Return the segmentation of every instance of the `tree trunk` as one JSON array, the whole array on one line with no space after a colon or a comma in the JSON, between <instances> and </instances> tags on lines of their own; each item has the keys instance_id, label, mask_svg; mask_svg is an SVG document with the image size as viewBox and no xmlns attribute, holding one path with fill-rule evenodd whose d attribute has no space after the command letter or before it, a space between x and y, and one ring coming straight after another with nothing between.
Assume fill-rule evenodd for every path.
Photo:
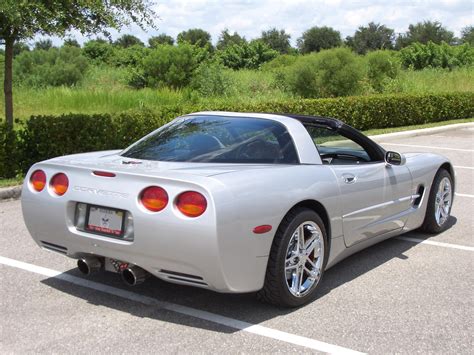
<instances>
[{"instance_id":1,"label":"tree trunk","mask_svg":"<svg viewBox=\"0 0 474 355\"><path fill-rule=\"evenodd\" d=\"M5 41L5 56L4 85L5 107L5 116L7 124L12 130L13 127L13 105L12 82L12 70L13 54L13 50L14 38L7 38Z\"/></svg>"}]
</instances>

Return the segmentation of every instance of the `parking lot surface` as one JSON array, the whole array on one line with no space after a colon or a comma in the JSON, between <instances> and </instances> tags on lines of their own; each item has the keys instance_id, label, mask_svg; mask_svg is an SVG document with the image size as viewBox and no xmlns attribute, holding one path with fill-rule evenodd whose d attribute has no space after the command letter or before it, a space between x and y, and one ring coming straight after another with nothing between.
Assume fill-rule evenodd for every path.
<instances>
[{"instance_id":1,"label":"parking lot surface","mask_svg":"<svg viewBox=\"0 0 474 355\"><path fill-rule=\"evenodd\" d=\"M116 274L102 273L86 278L75 268L75 261L40 249L33 242L24 225L19 201L0 201L0 353L44 352L65 353L107 352L158 353L206 352L219 353L268 353L281 352L316 353L320 352L347 353L431 353L468 354L474 349L474 257L474 187L474 128L464 128L428 135L381 142L386 149L404 152L416 151L440 153L450 158L456 170L456 192L450 228L445 232L435 236L414 232L383 242L350 257L327 271L316 300L309 305L293 310L281 309L258 302L253 295L226 295L195 288L175 285L152 279L134 288L125 287Z\"/></svg>"}]
</instances>

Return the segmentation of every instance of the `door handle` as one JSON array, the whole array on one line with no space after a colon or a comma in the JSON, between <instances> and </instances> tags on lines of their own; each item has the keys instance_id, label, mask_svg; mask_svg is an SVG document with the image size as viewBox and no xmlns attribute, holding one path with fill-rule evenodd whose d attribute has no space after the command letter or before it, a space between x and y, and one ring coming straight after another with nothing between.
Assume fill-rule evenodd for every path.
<instances>
[{"instance_id":1,"label":"door handle","mask_svg":"<svg viewBox=\"0 0 474 355\"><path fill-rule=\"evenodd\" d=\"M354 174L352 174L346 173L342 175L342 177L343 181L347 184L352 184L356 182L357 178Z\"/></svg>"}]
</instances>

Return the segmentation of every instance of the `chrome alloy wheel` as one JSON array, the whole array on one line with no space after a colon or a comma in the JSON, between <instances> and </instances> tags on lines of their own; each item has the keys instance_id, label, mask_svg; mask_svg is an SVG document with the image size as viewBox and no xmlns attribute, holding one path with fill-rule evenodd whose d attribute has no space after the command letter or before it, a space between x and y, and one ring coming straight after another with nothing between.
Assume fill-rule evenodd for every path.
<instances>
[{"instance_id":1,"label":"chrome alloy wheel","mask_svg":"<svg viewBox=\"0 0 474 355\"><path fill-rule=\"evenodd\" d=\"M285 272L287 287L291 294L297 297L303 297L310 291L313 286L317 284L320 278L324 254L324 248L323 233L316 223L312 221L305 221L294 231L287 248L285 264Z\"/></svg>"},{"instance_id":2,"label":"chrome alloy wheel","mask_svg":"<svg viewBox=\"0 0 474 355\"><path fill-rule=\"evenodd\" d=\"M451 184L450 180L446 177L444 177L439 184L438 190L436 194L435 205L435 219L438 225L441 226L446 222L449 217L450 210L452 201L452 191Z\"/></svg>"}]
</instances>

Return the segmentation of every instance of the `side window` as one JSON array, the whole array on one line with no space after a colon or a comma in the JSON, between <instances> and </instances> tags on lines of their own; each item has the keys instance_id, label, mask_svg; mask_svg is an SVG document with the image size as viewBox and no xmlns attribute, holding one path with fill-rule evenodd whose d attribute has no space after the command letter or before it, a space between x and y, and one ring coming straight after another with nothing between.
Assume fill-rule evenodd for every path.
<instances>
[{"instance_id":1,"label":"side window","mask_svg":"<svg viewBox=\"0 0 474 355\"><path fill-rule=\"evenodd\" d=\"M334 131L323 127L307 126L306 128L312 139L319 153L324 164L356 164L371 162L370 156L366 150L362 146L350 139L341 135Z\"/></svg>"}]
</instances>

